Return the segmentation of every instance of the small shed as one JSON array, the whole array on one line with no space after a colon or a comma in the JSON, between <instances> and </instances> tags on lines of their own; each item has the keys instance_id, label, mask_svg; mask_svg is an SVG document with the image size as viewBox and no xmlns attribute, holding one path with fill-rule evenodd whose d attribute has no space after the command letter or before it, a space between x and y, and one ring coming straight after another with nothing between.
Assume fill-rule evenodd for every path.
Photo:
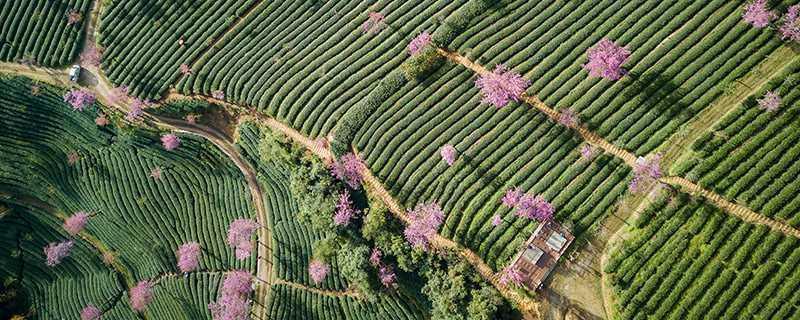
<instances>
[{"instance_id":1,"label":"small shed","mask_svg":"<svg viewBox=\"0 0 800 320\"><path fill-rule=\"evenodd\" d=\"M538 290L550 273L555 267L559 258L562 256L574 239L574 237L568 229L557 222L549 221L540 224L526 242L522 251L515 256L510 265L523 275L523 283L529 290Z\"/></svg>"}]
</instances>

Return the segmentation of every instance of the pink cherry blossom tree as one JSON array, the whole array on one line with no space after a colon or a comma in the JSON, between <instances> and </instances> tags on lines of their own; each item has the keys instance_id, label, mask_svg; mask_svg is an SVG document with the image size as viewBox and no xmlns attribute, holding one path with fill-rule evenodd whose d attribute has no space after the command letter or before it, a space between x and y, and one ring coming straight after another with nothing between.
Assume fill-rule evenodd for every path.
<instances>
[{"instance_id":1,"label":"pink cherry blossom tree","mask_svg":"<svg viewBox=\"0 0 800 320\"><path fill-rule=\"evenodd\" d=\"M91 304L87 304L81 311L80 314L81 320L98 320L102 314L101 310L97 307Z\"/></svg>"},{"instance_id":2,"label":"pink cherry blossom tree","mask_svg":"<svg viewBox=\"0 0 800 320\"><path fill-rule=\"evenodd\" d=\"M509 188L501 199L502 204L509 208L516 207L524 193L520 188L516 187L511 187L513 188Z\"/></svg>"},{"instance_id":3,"label":"pink cherry blossom tree","mask_svg":"<svg viewBox=\"0 0 800 320\"><path fill-rule=\"evenodd\" d=\"M383 286L388 288L396 285L397 276L394 270L391 266L385 265L381 265L378 270L378 275L381 282Z\"/></svg>"},{"instance_id":4,"label":"pink cherry blossom tree","mask_svg":"<svg viewBox=\"0 0 800 320\"><path fill-rule=\"evenodd\" d=\"M385 22L385 17L382 13L378 12L370 12L368 15L368 19L362 24L361 29L363 33L374 34L378 33L382 30L387 26Z\"/></svg>"},{"instance_id":5,"label":"pink cherry blossom tree","mask_svg":"<svg viewBox=\"0 0 800 320\"><path fill-rule=\"evenodd\" d=\"M766 0L755 0L746 5L742 18L743 17L744 21L753 26L757 28L763 28L769 25L771 21L778 17L777 13L768 9Z\"/></svg>"},{"instance_id":6,"label":"pink cherry blossom tree","mask_svg":"<svg viewBox=\"0 0 800 320\"><path fill-rule=\"evenodd\" d=\"M177 257L177 265L180 271L184 273L190 272L198 268L199 264L199 260L201 252L201 248L199 243L195 242L188 242L181 245L178 249L176 253Z\"/></svg>"},{"instance_id":7,"label":"pink cherry blossom tree","mask_svg":"<svg viewBox=\"0 0 800 320\"><path fill-rule=\"evenodd\" d=\"M196 124L199 118L199 115L195 114L189 114L185 116L185 121L189 123L190 124Z\"/></svg>"},{"instance_id":8,"label":"pink cherry blossom tree","mask_svg":"<svg viewBox=\"0 0 800 320\"><path fill-rule=\"evenodd\" d=\"M249 272L242 270L237 270L227 274L223 282L218 299L208 305L210 311L214 320L244 320L249 319L250 301L248 298L253 289L253 277Z\"/></svg>"},{"instance_id":9,"label":"pink cherry blossom tree","mask_svg":"<svg viewBox=\"0 0 800 320\"><path fill-rule=\"evenodd\" d=\"M499 226L502 222L502 218L499 214L495 214L493 217L492 221L492 225L495 226Z\"/></svg>"},{"instance_id":10,"label":"pink cherry blossom tree","mask_svg":"<svg viewBox=\"0 0 800 320\"><path fill-rule=\"evenodd\" d=\"M106 126L110 123L107 117L104 113L102 113L98 115L98 116L95 120L95 124L98 126L102 127Z\"/></svg>"},{"instance_id":11,"label":"pink cherry blossom tree","mask_svg":"<svg viewBox=\"0 0 800 320\"><path fill-rule=\"evenodd\" d=\"M90 214L86 212L82 211L78 211L64 221L63 227L70 235L74 236L81 232L84 228L90 218Z\"/></svg>"},{"instance_id":12,"label":"pink cherry blossom tree","mask_svg":"<svg viewBox=\"0 0 800 320\"><path fill-rule=\"evenodd\" d=\"M143 280L139 282L138 281L137 285L130 289L129 296L131 308L135 311L140 312L140 313L144 312L148 304L152 302L153 298L153 283L148 280Z\"/></svg>"},{"instance_id":13,"label":"pink cherry blossom tree","mask_svg":"<svg viewBox=\"0 0 800 320\"><path fill-rule=\"evenodd\" d=\"M783 17L783 22L778 30L783 40L789 39L788 40L796 42L800 42L800 4L796 4L789 7L786 14Z\"/></svg>"},{"instance_id":14,"label":"pink cherry blossom tree","mask_svg":"<svg viewBox=\"0 0 800 320\"><path fill-rule=\"evenodd\" d=\"M319 284L326 278L330 271L330 266L322 261L314 259L310 261L308 269L309 274L312 280L315 284Z\"/></svg>"},{"instance_id":15,"label":"pink cherry blossom tree","mask_svg":"<svg viewBox=\"0 0 800 320\"><path fill-rule=\"evenodd\" d=\"M569 128L576 128L579 124L579 115L575 111L570 108L568 108L561 111L559 115L558 120L559 124Z\"/></svg>"},{"instance_id":16,"label":"pink cherry blossom tree","mask_svg":"<svg viewBox=\"0 0 800 320\"><path fill-rule=\"evenodd\" d=\"M134 98L129 107L128 113L126 114L125 119L131 122L135 122L139 121L144 113L144 109L148 107L149 101L138 99L140 98Z\"/></svg>"},{"instance_id":17,"label":"pink cherry blossom tree","mask_svg":"<svg viewBox=\"0 0 800 320\"><path fill-rule=\"evenodd\" d=\"M159 166L155 166L157 167L152 168L149 174L149 177L157 181L161 180L163 176L163 169Z\"/></svg>"},{"instance_id":18,"label":"pink cherry blossom tree","mask_svg":"<svg viewBox=\"0 0 800 320\"><path fill-rule=\"evenodd\" d=\"M593 160L597 153L596 149L592 146L588 144L586 144L581 147L580 152L581 158L584 160L589 161Z\"/></svg>"},{"instance_id":19,"label":"pink cherry blossom tree","mask_svg":"<svg viewBox=\"0 0 800 320\"><path fill-rule=\"evenodd\" d=\"M518 216L531 219L535 219L541 222L547 221L551 219L555 210L553 206L540 195L534 195L526 194L522 196L517 205L515 214Z\"/></svg>"},{"instance_id":20,"label":"pink cherry blossom tree","mask_svg":"<svg viewBox=\"0 0 800 320\"><path fill-rule=\"evenodd\" d=\"M448 144L443 147L440 152L442 159L446 162L448 166L452 166L456 159L457 153L457 151L453 145Z\"/></svg>"},{"instance_id":21,"label":"pink cherry blossom tree","mask_svg":"<svg viewBox=\"0 0 800 320\"><path fill-rule=\"evenodd\" d=\"M257 222L251 219L240 218L233 221L229 226L227 237L227 242L235 251L236 258L242 260L250 257L253 249L253 245L251 240L253 233L259 226Z\"/></svg>"},{"instance_id":22,"label":"pink cherry blossom tree","mask_svg":"<svg viewBox=\"0 0 800 320\"><path fill-rule=\"evenodd\" d=\"M76 164L80 159L80 155L75 151L70 151L67 155L67 164L71 166Z\"/></svg>"},{"instance_id":23,"label":"pink cherry blossom tree","mask_svg":"<svg viewBox=\"0 0 800 320\"><path fill-rule=\"evenodd\" d=\"M634 193L642 191L642 185L654 182L662 176L661 167L660 169L661 154L654 154L646 157L638 157L633 167L633 172L634 176L629 184L629 190Z\"/></svg>"},{"instance_id":24,"label":"pink cherry blossom tree","mask_svg":"<svg viewBox=\"0 0 800 320\"><path fill-rule=\"evenodd\" d=\"M530 81L524 78L519 74L509 70L505 65L499 63L491 73L488 73L478 78L475 83L483 95L482 103L492 104L499 109L507 105L509 101L513 101L518 102L527 89L530 85Z\"/></svg>"},{"instance_id":25,"label":"pink cherry blossom tree","mask_svg":"<svg viewBox=\"0 0 800 320\"><path fill-rule=\"evenodd\" d=\"M39 95L41 91L41 87L39 85L33 84L31 86L31 95L36 96L38 96Z\"/></svg>"},{"instance_id":26,"label":"pink cherry blossom tree","mask_svg":"<svg viewBox=\"0 0 800 320\"><path fill-rule=\"evenodd\" d=\"M219 100L223 100L225 99L225 95L224 91L220 90L215 90L211 92L212 97L215 99Z\"/></svg>"},{"instance_id":27,"label":"pink cherry blossom tree","mask_svg":"<svg viewBox=\"0 0 800 320\"><path fill-rule=\"evenodd\" d=\"M358 189L363 181L362 170L364 170L365 166L355 154L351 153L347 153L339 158L332 166L331 171L336 178L348 184L352 189Z\"/></svg>"},{"instance_id":28,"label":"pink cherry blossom tree","mask_svg":"<svg viewBox=\"0 0 800 320\"><path fill-rule=\"evenodd\" d=\"M248 295L252 290L253 277L248 271L242 270L237 270L232 272L228 273L223 281L222 289L221 291L224 296L226 294L231 295Z\"/></svg>"},{"instance_id":29,"label":"pink cherry blossom tree","mask_svg":"<svg viewBox=\"0 0 800 320\"><path fill-rule=\"evenodd\" d=\"M74 110L83 111L85 107L91 106L96 101L94 94L86 90L80 89L73 89L64 94L64 101L72 106Z\"/></svg>"},{"instance_id":30,"label":"pink cherry blossom tree","mask_svg":"<svg viewBox=\"0 0 800 320\"><path fill-rule=\"evenodd\" d=\"M380 265L381 263L382 256L382 252L376 246L371 252L369 260L371 265L376 267Z\"/></svg>"},{"instance_id":31,"label":"pink cherry blossom tree","mask_svg":"<svg viewBox=\"0 0 800 320\"><path fill-rule=\"evenodd\" d=\"M338 200L336 204L336 210L333 219L335 225L340 226L347 226L352 218L358 215L359 211L354 208L348 191L344 190L340 195Z\"/></svg>"},{"instance_id":32,"label":"pink cherry blossom tree","mask_svg":"<svg viewBox=\"0 0 800 320\"><path fill-rule=\"evenodd\" d=\"M767 91L762 99L757 99L758 107L769 112L773 112L777 111L780 107L782 99L777 92L773 91Z\"/></svg>"},{"instance_id":33,"label":"pink cherry blossom tree","mask_svg":"<svg viewBox=\"0 0 800 320\"><path fill-rule=\"evenodd\" d=\"M407 49L409 54L413 57L420 53L422 50L430 44L432 39L431 34L427 31L423 31L409 42Z\"/></svg>"},{"instance_id":34,"label":"pink cherry blossom tree","mask_svg":"<svg viewBox=\"0 0 800 320\"><path fill-rule=\"evenodd\" d=\"M179 70L182 75L188 75L192 73L191 67L186 64L182 64L179 66Z\"/></svg>"},{"instance_id":35,"label":"pink cherry blossom tree","mask_svg":"<svg viewBox=\"0 0 800 320\"><path fill-rule=\"evenodd\" d=\"M588 62L582 66L589 72L590 77L601 77L613 81L620 79L627 71L621 67L630 57L631 53L627 48L620 46L616 44L607 38L604 38L594 46L588 49Z\"/></svg>"},{"instance_id":36,"label":"pink cherry blossom tree","mask_svg":"<svg viewBox=\"0 0 800 320\"><path fill-rule=\"evenodd\" d=\"M82 16L80 12L76 10L70 10L67 14L67 25L69 26L74 25L78 23L82 20Z\"/></svg>"},{"instance_id":37,"label":"pink cherry blossom tree","mask_svg":"<svg viewBox=\"0 0 800 320\"><path fill-rule=\"evenodd\" d=\"M50 267L60 264L62 260L70 254L70 252L74 245L74 243L72 240L69 240L58 243L51 243L47 245L44 249L46 260L45 264Z\"/></svg>"},{"instance_id":38,"label":"pink cherry blossom tree","mask_svg":"<svg viewBox=\"0 0 800 320\"><path fill-rule=\"evenodd\" d=\"M409 210L408 215L409 223L404 230L404 234L407 240L414 247L427 251L429 246L430 241L437 233L438 229L444 221L444 213L437 203L433 202L428 204L418 204L413 210Z\"/></svg>"},{"instance_id":39,"label":"pink cherry blossom tree","mask_svg":"<svg viewBox=\"0 0 800 320\"><path fill-rule=\"evenodd\" d=\"M522 284L524 280L524 275L517 269L512 266L509 266L503 270L500 276L499 282L504 286L510 285L518 286Z\"/></svg>"},{"instance_id":40,"label":"pink cherry blossom tree","mask_svg":"<svg viewBox=\"0 0 800 320\"><path fill-rule=\"evenodd\" d=\"M161 137L161 141L163 146L165 150L170 151L174 150L180 146L181 142L180 138L174 134L166 134Z\"/></svg>"}]
</instances>

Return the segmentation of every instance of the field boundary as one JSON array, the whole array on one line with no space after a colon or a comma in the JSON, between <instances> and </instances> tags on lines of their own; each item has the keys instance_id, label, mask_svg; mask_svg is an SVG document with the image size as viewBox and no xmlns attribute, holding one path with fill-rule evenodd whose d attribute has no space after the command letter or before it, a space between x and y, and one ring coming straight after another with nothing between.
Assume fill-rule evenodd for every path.
<instances>
[{"instance_id":1,"label":"field boundary","mask_svg":"<svg viewBox=\"0 0 800 320\"><path fill-rule=\"evenodd\" d=\"M358 299L362 297L355 291L350 289L343 291L325 290L311 287L297 283L288 281L281 279L275 279L273 282L274 285L284 285L293 288L310 292L316 294L330 297L334 297L338 298L343 297L350 297Z\"/></svg>"}]
</instances>

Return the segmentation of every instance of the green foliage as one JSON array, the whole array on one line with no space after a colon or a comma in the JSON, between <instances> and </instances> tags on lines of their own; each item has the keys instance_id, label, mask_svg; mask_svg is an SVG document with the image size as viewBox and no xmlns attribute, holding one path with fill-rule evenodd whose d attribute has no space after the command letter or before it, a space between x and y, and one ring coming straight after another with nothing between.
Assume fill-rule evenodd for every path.
<instances>
[{"instance_id":1,"label":"green foliage","mask_svg":"<svg viewBox=\"0 0 800 320\"><path fill-rule=\"evenodd\" d=\"M428 46L415 56L411 58L401 66L406 79L410 81L423 79L432 73L444 63L444 57L437 52L435 48Z\"/></svg>"},{"instance_id":2,"label":"green foliage","mask_svg":"<svg viewBox=\"0 0 800 320\"><path fill-rule=\"evenodd\" d=\"M340 248L337 255L337 260L339 264L341 275L363 295L368 301L377 302L377 296L375 295L376 285L374 276L371 276L370 271L373 269L368 260L370 255L371 249L365 245L357 245L350 242L346 242Z\"/></svg>"},{"instance_id":3,"label":"green foliage","mask_svg":"<svg viewBox=\"0 0 800 320\"><path fill-rule=\"evenodd\" d=\"M495 289L486 283L482 279L467 262L462 259L454 252L446 252L436 257L430 257L423 274L426 279L426 283L422 290L432 304L431 318L436 320L455 319L496 319L495 313L502 304L503 300Z\"/></svg>"},{"instance_id":4,"label":"green foliage","mask_svg":"<svg viewBox=\"0 0 800 320\"><path fill-rule=\"evenodd\" d=\"M217 110L222 110L219 105L209 103L204 100L198 99L184 99L169 101L166 104L153 108L147 110L153 114L182 119L187 115L191 114L200 115L208 113Z\"/></svg>"}]
</instances>

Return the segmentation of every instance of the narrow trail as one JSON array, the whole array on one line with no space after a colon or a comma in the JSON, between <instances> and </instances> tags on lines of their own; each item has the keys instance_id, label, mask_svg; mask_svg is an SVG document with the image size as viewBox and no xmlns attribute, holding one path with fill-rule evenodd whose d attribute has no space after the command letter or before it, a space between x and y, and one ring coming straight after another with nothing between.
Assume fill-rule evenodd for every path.
<instances>
[{"instance_id":1,"label":"narrow trail","mask_svg":"<svg viewBox=\"0 0 800 320\"><path fill-rule=\"evenodd\" d=\"M499 278L492 269L477 254L466 248L460 247L454 242L437 234L430 242L435 248L453 249L474 266L480 275L494 286L508 299L515 302L521 310L538 319L541 318L539 310L539 303L531 298L524 296L512 288L504 286L499 283ZM238 105L210 97L197 95L187 96L172 92L166 98L171 99L183 99L192 98L201 99L230 108L257 120L268 127L285 135L308 150L327 163L335 162L335 157L331 150L294 129L270 117L251 109L244 108ZM364 167L361 171L365 187L381 199L395 216L407 225L410 221L404 209L391 195L378 178L376 178L368 168Z\"/></svg>"},{"instance_id":2,"label":"narrow trail","mask_svg":"<svg viewBox=\"0 0 800 320\"><path fill-rule=\"evenodd\" d=\"M766 225L774 230L800 239L800 230L791 227L783 223L776 221L743 206L730 202L723 197L711 191L704 189L683 177L663 177L658 180L669 185L681 187L690 193L702 196L728 213L741 218L749 223ZM587 142L621 159L629 166L633 166L637 157L636 155L607 141L600 136L582 126L573 129ZM468 68L480 75L485 75L491 71L454 52L438 49L440 53L452 61ZM546 105L534 96L529 96L524 94L522 100L545 114L558 123L560 113Z\"/></svg>"},{"instance_id":3,"label":"narrow trail","mask_svg":"<svg viewBox=\"0 0 800 320\"><path fill-rule=\"evenodd\" d=\"M272 282L277 285L283 285L294 288L310 292L315 294L332 297L350 297L358 299L360 296L356 291L350 290L342 291L338 291L324 290L307 286L297 283L293 282L289 282L282 279L276 279Z\"/></svg>"},{"instance_id":4,"label":"narrow trail","mask_svg":"<svg viewBox=\"0 0 800 320\"><path fill-rule=\"evenodd\" d=\"M789 67L798 57L794 53L791 47L787 45L783 45L771 54L767 58L741 79L736 81L734 86L730 90L731 94L725 94L716 100L708 107L704 109L692 118L679 133L674 134L661 145L666 146L666 150L663 154L662 161L663 168L668 168L684 155L692 152L687 148L703 134L709 130L727 114L740 106L746 98L756 93L763 85Z\"/></svg>"}]
</instances>

